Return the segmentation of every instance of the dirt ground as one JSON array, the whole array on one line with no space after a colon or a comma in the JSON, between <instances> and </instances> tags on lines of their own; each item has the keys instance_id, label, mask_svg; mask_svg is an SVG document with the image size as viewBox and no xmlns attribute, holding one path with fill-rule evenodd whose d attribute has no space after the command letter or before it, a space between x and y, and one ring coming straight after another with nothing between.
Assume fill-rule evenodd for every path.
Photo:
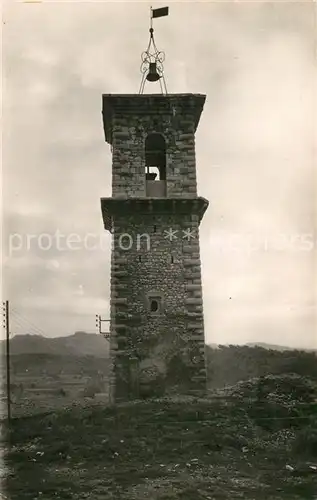
<instances>
[{"instance_id":1,"label":"dirt ground","mask_svg":"<svg viewBox=\"0 0 317 500\"><path fill-rule=\"evenodd\" d=\"M139 500L196 500L241 499L257 500L302 499L317 499L317 457L298 448L299 435L316 415L316 404L311 411L312 415L294 418L294 426L291 415L283 426L283 417L279 417L279 425L272 428L262 424L261 417L253 418L249 403L221 398L199 400L189 399L183 400L161 400L131 403L106 408L101 405L63 409L46 414L14 419L4 441L5 453L5 466L9 469L2 493L10 500L94 499Z\"/></svg>"}]
</instances>

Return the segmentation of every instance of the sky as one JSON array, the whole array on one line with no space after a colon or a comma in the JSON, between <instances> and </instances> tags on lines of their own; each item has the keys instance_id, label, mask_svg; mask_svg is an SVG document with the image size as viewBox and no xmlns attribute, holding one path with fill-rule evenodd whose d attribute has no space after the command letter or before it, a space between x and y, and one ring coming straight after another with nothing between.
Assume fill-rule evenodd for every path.
<instances>
[{"instance_id":1,"label":"sky","mask_svg":"<svg viewBox=\"0 0 317 500\"><path fill-rule=\"evenodd\" d=\"M169 93L200 93L208 95L196 135L196 156L199 195L208 199L210 204L201 225L200 235L206 343L235 344L261 342L317 349L317 278L316 155L317 151L316 64L316 2L235 2L187 2L151 3L155 7L170 6L169 16L155 20L154 33L158 48L165 51L165 79ZM101 116L102 93L138 93L141 80L140 55L147 48L150 2L74 2L5 3L3 10L3 162L2 166L3 254L3 298L11 302L11 334L34 333L50 337L73 334L77 329L95 333L95 314L109 317L110 236L104 232L100 208L100 197L111 196L111 151L104 138ZM98 243L92 248L83 243L88 233ZM149 84L145 88L146 93L160 91ZM75 240L67 249L66 237Z\"/></svg>"}]
</instances>

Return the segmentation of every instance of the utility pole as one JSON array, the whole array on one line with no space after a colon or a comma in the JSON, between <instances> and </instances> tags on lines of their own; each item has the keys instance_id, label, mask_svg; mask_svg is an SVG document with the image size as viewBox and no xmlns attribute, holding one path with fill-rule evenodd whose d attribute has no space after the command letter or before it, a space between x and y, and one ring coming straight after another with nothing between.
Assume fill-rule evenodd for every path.
<instances>
[{"instance_id":1,"label":"utility pole","mask_svg":"<svg viewBox=\"0 0 317 500\"><path fill-rule=\"evenodd\" d=\"M110 322L110 319L102 319L100 315L96 315L96 326L98 333L103 335L105 339L109 339L110 337L110 332L102 332L101 323L104 322Z\"/></svg>"},{"instance_id":2,"label":"utility pole","mask_svg":"<svg viewBox=\"0 0 317 500\"><path fill-rule=\"evenodd\" d=\"M10 334L9 313L9 300L3 302L3 306L4 326L6 330L6 365L7 399L7 412L8 422L10 425L11 419L11 394L10 371Z\"/></svg>"}]
</instances>

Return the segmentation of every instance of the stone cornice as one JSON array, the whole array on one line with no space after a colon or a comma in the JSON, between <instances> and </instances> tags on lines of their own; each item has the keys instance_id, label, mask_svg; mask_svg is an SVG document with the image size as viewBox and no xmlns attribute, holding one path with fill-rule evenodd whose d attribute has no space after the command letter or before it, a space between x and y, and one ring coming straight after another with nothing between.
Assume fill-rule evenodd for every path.
<instances>
[{"instance_id":1,"label":"stone cornice","mask_svg":"<svg viewBox=\"0 0 317 500\"><path fill-rule=\"evenodd\" d=\"M208 200L202 197L192 198L114 198L111 197L107 198L101 198L101 207L105 230L106 229L110 231L112 228L112 222L113 216L120 215L149 214L157 215L180 214L193 214L199 216L199 220L200 222L209 204Z\"/></svg>"},{"instance_id":2,"label":"stone cornice","mask_svg":"<svg viewBox=\"0 0 317 500\"><path fill-rule=\"evenodd\" d=\"M105 138L106 142L112 145L113 137L113 121L116 116L121 116L132 115L136 117L142 115L150 116L153 115L162 115L162 114L174 116L187 114L192 115L193 119L194 131L197 128L204 105L206 96L202 94L172 94L168 95L156 94L104 94L102 97L102 110Z\"/></svg>"}]
</instances>

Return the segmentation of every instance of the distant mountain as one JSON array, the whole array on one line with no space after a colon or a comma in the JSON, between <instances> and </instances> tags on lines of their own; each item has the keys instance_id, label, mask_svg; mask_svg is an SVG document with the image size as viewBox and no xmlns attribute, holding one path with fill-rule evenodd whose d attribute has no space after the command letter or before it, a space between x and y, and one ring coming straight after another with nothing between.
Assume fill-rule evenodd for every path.
<instances>
[{"instance_id":1,"label":"distant mountain","mask_svg":"<svg viewBox=\"0 0 317 500\"><path fill-rule=\"evenodd\" d=\"M251 347L261 347L265 349L271 350L284 351L291 351L298 350L308 352L313 352L317 350L315 349L311 349L297 348L286 346L277 345L273 344L269 344L261 342L251 342L244 345Z\"/></svg>"},{"instance_id":2,"label":"distant mountain","mask_svg":"<svg viewBox=\"0 0 317 500\"><path fill-rule=\"evenodd\" d=\"M108 357L109 353L109 343L102 335L94 334L89 334L83 331L79 331L72 335L64 337L49 338L38 335L15 335L10 341L10 351L12 355L19 354L46 354L68 356L74 356L79 357L88 355L98 357ZM1 341L1 348L2 352L5 348L5 341Z\"/></svg>"},{"instance_id":3,"label":"distant mountain","mask_svg":"<svg viewBox=\"0 0 317 500\"><path fill-rule=\"evenodd\" d=\"M102 335L94 334L90 334L83 331L79 331L70 336L49 338L38 335L33 335L27 334L14 336L10 341L10 350L12 355L19 354L45 354L82 357L81 356L109 357L109 341L105 339ZM258 347L268 350L282 351L291 351L296 350L291 347L269 344L261 342L251 342L244 345L251 348ZM219 344L212 343L207 346L212 349L219 349ZM317 353L317 349L301 349L301 351ZM1 341L0 345L2 353L5 348L5 341Z\"/></svg>"},{"instance_id":4,"label":"distant mountain","mask_svg":"<svg viewBox=\"0 0 317 500\"><path fill-rule=\"evenodd\" d=\"M285 351L294 351L299 350L297 351L312 352L316 352L317 354L317 349L293 348L295 347L277 345L273 344L270 344L262 342L250 342L242 345L252 348L258 347L269 350L273 350L282 352ZM219 344L211 343L206 345L212 349L218 349L222 346L226 347L230 347L230 345L228 344ZM235 346L234 344L231 345Z\"/></svg>"}]
</instances>

